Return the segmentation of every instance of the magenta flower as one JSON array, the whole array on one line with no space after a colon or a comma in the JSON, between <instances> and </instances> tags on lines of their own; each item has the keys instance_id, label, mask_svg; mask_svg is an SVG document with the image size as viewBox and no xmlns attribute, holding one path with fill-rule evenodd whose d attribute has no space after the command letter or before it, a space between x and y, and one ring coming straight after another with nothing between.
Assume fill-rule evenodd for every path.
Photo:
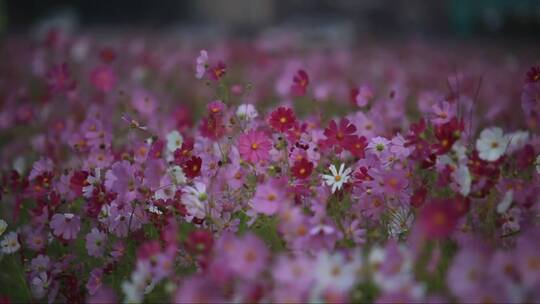
<instances>
[{"instance_id":1,"label":"magenta flower","mask_svg":"<svg viewBox=\"0 0 540 304\"><path fill-rule=\"evenodd\" d=\"M78 233L80 229L80 217L71 213L67 213L63 214L57 213L51 218L50 226L55 236L63 238L65 240L71 240L76 238Z\"/></svg>"},{"instance_id":2,"label":"magenta flower","mask_svg":"<svg viewBox=\"0 0 540 304\"><path fill-rule=\"evenodd\" d=\"M71 78L71 75L68 67L66 63L62 63L62 64L54 66L47 72L48 88L50 93L55 94L69 91L75 88L76 84L75 80Z\"/></svg>"},{"instance_id":3,"label":"magenta flower","mask_svg":"<svg viewBox=\"0 0 540 304\"><path fill-rule=\"evenodd\" d=\"M269 156L269 152L273 145L267 135L263 132L252 130L242 135L241 135L238 141L238 149L240 154L243 159L253 163L259 163L257 162L268 160Z\"/></svg>"},{"instance_id":4,"label":"magenta flower","mask_svg":"<svg viewBox=\"0 0 540 304\"><path fill-rule=\"evenodd\" d=\"M253 234L246 234L243 238L235 240L233 247L235 248L229 261L231 269L240 277L247 279L255 279L258 275L266 266L269 253L264 242Z\"/></svg>"},{"instance_id":5,"label":"magenta flower","mask_svg":"<svg viewBox=\"0 0 540 304\"><path fill-rule=\"evenodd\" d=\"M101 66L94 68L91 72L90 76L90 80L93 86L98 90L104 93L108 93L116 86L117 80L116 75L114 71L111 67L107 66Z\"/></svg>"}]
</instances>

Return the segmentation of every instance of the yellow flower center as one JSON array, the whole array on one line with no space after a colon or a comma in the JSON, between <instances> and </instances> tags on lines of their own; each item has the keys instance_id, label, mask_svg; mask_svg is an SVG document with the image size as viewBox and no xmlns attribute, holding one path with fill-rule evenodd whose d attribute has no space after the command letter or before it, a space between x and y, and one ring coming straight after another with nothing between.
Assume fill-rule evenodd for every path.
<instances>
[{"instance_id":1,"label":"yellow flower center","mask_svg":"<svg viewBox=\"0 0 540 304\"><path fill-rule=\"evenodd\" d=\"M257 143L253 143L251 146L252 151L253 150L257 150L258 148L258 144Z\"/></svg>"},{"instance_id":2,"label":"yellow flower center","mask_svg":"<svg viewBox=\"0 0 540 304\"><path fill-rule=\"evenodd\" d=\"M338 182L343 178L339 175L336 175L335 177L335 181L339 181Z\"/></svg>"}]
</instances>

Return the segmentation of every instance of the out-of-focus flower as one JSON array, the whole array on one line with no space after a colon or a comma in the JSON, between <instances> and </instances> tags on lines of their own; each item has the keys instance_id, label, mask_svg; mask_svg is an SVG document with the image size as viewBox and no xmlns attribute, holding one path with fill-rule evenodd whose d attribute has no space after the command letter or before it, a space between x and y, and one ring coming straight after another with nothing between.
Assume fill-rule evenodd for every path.
<instances>
[{"instance_id":1,"label":"out-of-focus flower","mask_svg":"<svg viewBox=\"0 0 540 304\"><path fill-rule=\"evenodd\" d=\"M242 278L249 279L255 279L264 268L266 266L269 253L264 242L254 235L250 233L235 241L234 244L234 258L230 260L230 266L236 275Z\"/></svg>"},{"instance_id":2,"label":"out-of-focus flower","mask_svg":"<svg viewBox=\"0 0 540 304\"><path fill-rule=\"evenodd\" d=\"M435 117L431 119L431 122L436 125L440 125L448 123L451 119L455 117L456 112L455 105L450 103L446 101L443 102L438 104L433 105L432 108Z\"/></svg>"},{"instance_id":3,"label":"out-of-focus flower","mask_svg":"<svg viewBox=\"0 0 540 304\"><path fill-rule=\"evenodd\" d=\"M479 153L479 158L486 161L494 161L498 160L501 156L505 154L508 146L508 139L503 133L502 129L496 127L485 129L480 133L480 138L476 141L476 148Z\"/></svg>"},{"instance_id":4,"label":"out-of-focus flower","mask_svg":"<svg viewBox=\"0 0 540 304\"><path fill-rule=\"evenodd\" d=\"M314 274L316 282L315 290L321 292L328 289L343 292L347 291L354 286L356 280L357 264L347 262L341 253L330 253L322 250L318 255L314 268Z\"/></svg>"},{"instance_id":5,"label":"out-of-focus flower","mask_svg":"<svg viewBox=\"0 0 540 304\"><path fill-rule=\"evenodd\" d=\"M62 64L52 67L47 73L48 82L48 86L50 93L55 94L67 92L73 90L76 86L75 80L71 78L71 75L68 67L66 63L62 63Z\"/></svg>"},{"instance_id":6,"label":"out-of-focus flower","mask_svg":"<svg viewBox=\"0 0 540 304\"><path fill-rule=\"evenodd\" d=\"M6 230L8 225L6 221L2 219L0 219L0 237Z\"/></svg>"},{"instance_id":7,"label":"out-of-focus flower","mask_svg":"<svg viewBox=\"0 0 540 304\"><path fill-rule=\"evenodd\" d=\"M206 185L201 182L195 182L193 186L187 186L183 188L184 193L182 196L183 202L190 216L200 219L204 219L206 216L208 200L208 195L206 191Z\"/></svg>"},{"instance_id":8,"label":"out-of-focus flower","mask_svg":"<svg viewBox=\"0 0 540 304\"><path fill-rule=\"evenodd\" d=\"M350 95L352 103L360 107L364 107L367 106L374 96L373 92L369 86L364 85L359 88L356 88L352 89Z\"/></svg>"},{"instance_id":9,"label":"out-of-focus flower","mask_svg":"<svg viewBox=\"0 0 540 304\"><path fill-rule=\"evenodd\" d=\"M336 168L334 164L330 165L329 170L331 171L331 175L325 174L321 176L325 182L327 186L332 186L332 193L336 193L336 190L341 190L344 184L349 181L352 170L351 168L345 168L345 164L342 163L339 168L339 172Z\"/></svg>"},{"instance_id":10,"label":"out-of-focus flower","mask_svg":"<svg viewBox=\"0 0 540 304\"><path fill-rule=\"evenodd\" d=\"M282 188L276 183L270 182L258 185L254 196L252 201L253 209L258 212L268 215L271 215L277 212L278 208L282 206L286 205L286 193L284 193Z\"/></svg>"},{"instance_id":11,"label":"out-of-focus flower","mask_svg":"<svg viewBox=\"0 0 540 304\"><path fill-rule=\"evenodd\" d=\"M51 284L51 279L49 275L45 272L41 272L34 277L32 278L31 283L30 285L32 294L36 299L40 299L44 297L46 295L49 288Z\"/></svg>"},{"instance_id":12,"label":"out-of-focus flower","mask_svg":"<svg viewBox=\"0 0 540 304\"><path fill-rule=\"evenodd\" d=\"M197 79L202 79L208 67L208 54L206 50L201 50L196 60L196 73L195 75Z\"/></svg>"},{"instance_id":13,"label":"out-of-focus flower","mask_svg":"<svg viewBox=\"0 0 540 304\"><path fill-rule=\"evenodd\" d=\"M218 81L225 75L226 71L226 67L224 63L220 61L215 65L211 67L209 71L210 71L211 78L216 81Z\"/></svg>"},{"instance_id":14,"label":"out-of-focus flower","mask_svg":"<svg viewBox=\"0 0 540 304\"><path fill-rule=\"evenodd\" d=\"M94 68L91 72L90 76L90 80L93 86L98 90L104 93L108 93L115 87L117 82L117 78L115 73L113 69L109 66L101 66Z\"/></svg>"},{"instance_id":15,"label":"out-of-focus flower","mask_svg":"<svg viewBox=\"0 0 540 304\"><path fill-rule=\"evenodd\" d=\"M508 137L508 147L507 151L508 153L512 153L517 151L523 148L529 141L529 139L530 135L528 131L516 131L505 135Z\"/></svg>"},{"instance_id":16,"label":"out-of-focus flower","mask_svg":"<svg viewBox=\"0 0 540 304\"><path fill-rule=\"evenodd\" d=\"M540 66L532 66L529 70L526 75L526 82L531 83L540 82Z\"/></svg>"},{"instance_id":17,"label":"out-of-focus flower","mask_svg":"<svg viewBox=\"0 0 540 304\"><path fill-rule=\"evenodd\" d=\"M438 239L448 237L453 231L456 226L458 218L457 213L449 201L434 201L424 206L424 207L420 212L418 218L422 233L429 238Z\"/></svg>"},{"instance_id":18,"label":"out-of-focus flower","mask_svg":"<svg viewBox=\"0 0 540 304\"><path fill-rule=\"evenodd\" d=\"M89 232L86 236L86 248L90 256L98 257L102 256L106 245L106 241L107 235L103 232L99 231L97 228L93 228L90 233Z\"/></svg>"},{"instance_id":19,"label":"out-of-focus flower","mask_svg":"<svg viewBox=\"0 0 540 304\"><path fill-rule=\"evenodd\" d=\"M70 240L75 239L80 229L80 217L77 215L71 213L67 213L63 214L57 213L52 218L50 224L52 230L55 235L64 239L65 240Z\"/></svg>"},{"instance_id":20,"label":"out-of-focus flower","mask_svg":"<svg viewBox=\"0 0 540 304\"><path fill-rule=\"evenodd\" d=\"M167 145L167 149L170 153L174 153L177 149L181 148L183 143L183 137L177 130L173 130L175 131L172 131L166 135Z\"/></svg>"},{"instance_id":21,"label":"out-of-focus flower","mask_svg":"<svg viewBox=\"0 0 540 304\"><path fill-rule=\"evenodd\" d=\"M293 83L291 86L291 93L296 96L302 96L306 94L307 87L309 84L309 79L308 75L305 70L299 69L293 78Z\"/></svg>"},{"instance_id":22,"label":"out-of-focus flower","mask_svg":"<svg viewBox=\"0 0 540 304\"><path fill-rule=\"evenodd\" d=\"M258 117L258 113L255 107L251 104L242 104L238 106L236 113L236 115L239 119L244 120L250 121Z\"/></svg>"},{"instance_id":23,"label":"out-of-focus flower","mask_svg":"<svg viewBox=\"0 0 540 304\"><path fill-rule=\"evenodd\" d=\"M0 243L0 248L2 253L7 254L11 254L17 252L20 248L20 244L18 240L18 234L15 232L8 232L4 237Z\"/></svg>"}]
</instances>

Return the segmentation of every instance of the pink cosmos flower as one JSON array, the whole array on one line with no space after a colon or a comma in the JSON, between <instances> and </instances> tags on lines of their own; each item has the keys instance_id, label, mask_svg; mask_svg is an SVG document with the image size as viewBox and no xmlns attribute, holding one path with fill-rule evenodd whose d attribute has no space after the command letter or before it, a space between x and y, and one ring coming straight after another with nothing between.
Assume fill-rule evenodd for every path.
<instances>
[{"instance_id":1,"label":"pink cosmos flower","mask_svg":"<svg viewBox=\"0 0 540 304\"><path fill-rule=\"evenodd\" d=\"M102 257L103 253L106 243L105 244L106 238L106 234L100 231L96 228L93 228L90 233L89 232L86 236L86 248L90 256L98 257Z\"/></svg>"},{"instance_id":2,"label":"pink cosmos flower","mask_svg":"<svg viewBox=\"0 0 540 304\"><path fill-rule=\"evenodd\" d=\"M438 104L432 105L432 109L434 116L431 120L432 123L436 125L442 125L448 123L456 114L456 109L455 104L450 104L449 102L445 101L443 102Z\"/></svg>"},{"instance_id":3,"label":"pink cosmos flower","mask_svg":"<svg viewBox=\"0 0 540 304\"><path fill-rule=\"evenodd\" d=\"M86 285L87 290L90 295L95 295L97 291L101 288L103 279L103 269L101 268L95 268L90 272L88 281Z\"/></svg>"},{"instance_id":4,"label":"pink cosmos flower","mask_svg":"<svg viewBox=\"0 0 540 304\"><path fill-rule=\"evenodd\" d=\"M117 80L116 75L114 71L111 67L107 66L100 66L93 69L90 74L90 80L93 86L98 90L104 93L108 93L116 86Z\"/></svg>"},{"instance_id":5,"label":"pink cosmos flower","mask_svg":"<svg viewBox=\"0 0 540 304\"><path fill-rule=\"evenodd\" d=\"M207 67L208 69L208 54L206 50L201 50L199 55L196 60L196 73L195 75L197 79L199 79L203 78L203 77L206 72Z\"/></svg>"},{"instance_id":6,"label":"pink cosmos flower","mask_svg":"<svg viewBox=\"0 0 540 304\"><path fill-rule=\"evenodd\" d=\"M268 136L264 132L253 130L251 130L246 133L240 136L238 143L238 149L240 154L242 158L250 162L255 163L262 161L268 160L269 156L269 152L272 147L272 144Z\"/></svg>"},{"instance_id":7,"label":"pink cosmos flower","mask_svg":"<svg viewBox=\"0 0 540 304\"><path fill-rule=\"evenodd\" d=\"M234 241L234 248L233 257L230 257L229 263L231 268L235 274L242 278L249 279L254 279L265 268L269 254L268 250L266 247L265 243L253 234L249 233L241 238Z\"/></svg>"},{"instance_id":8,"label":"pink cosmos flower","mask_svg":"<svg viewBox=\"0 0 540 304\"><path fill-rule=\"evenodd\" d=\"M252 202L254 211L268 215L272 215L276 213L279 208L285 204L287 199L286 195L283 191L283 187L279 185L275 182L269 182L262 184L258 185Z\"/></svg>"},{"instance_id":9,"label":"pink cosmos flower","mask_svg":"<svg viewBox=\"0 0 540 304\"><path fill-rule=\"evenodd\" d=\"M71 213L67 213L63 214L57 213L51 218L50 226L53 231L53 234L66 240L70 240L75 239L80 229L80 217Z\"/></svg>"}]
</instances>

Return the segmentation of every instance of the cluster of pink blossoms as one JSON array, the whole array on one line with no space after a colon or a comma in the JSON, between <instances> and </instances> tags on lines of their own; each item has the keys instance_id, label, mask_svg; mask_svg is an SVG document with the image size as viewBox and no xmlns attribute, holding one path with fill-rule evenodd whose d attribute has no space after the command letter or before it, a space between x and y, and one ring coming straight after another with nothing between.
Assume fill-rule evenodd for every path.
<instances>
[{"instance_id":1,"label":"cluster of pink blossoms","mask_svg":"<svg viewBox=\"0 0 540 304\"><path fill-rule=\"evenodd\" d=\"M528 302L540 300L540 117L540 69L523 56L504 61L497 55L474 50L464 59L457 52L420 44L352 49L309 50L293 45L274 45L272 41L209 43L202 52L197 39L181 43L167 36L149 39L129 35L102 40L90 34L75 36L60 31L43 41L9 36L0 51L9 60L0 64L0 298L0 303L36 301L105 303L112 302L284 302Z\"/></svg>"}]
</instances>

